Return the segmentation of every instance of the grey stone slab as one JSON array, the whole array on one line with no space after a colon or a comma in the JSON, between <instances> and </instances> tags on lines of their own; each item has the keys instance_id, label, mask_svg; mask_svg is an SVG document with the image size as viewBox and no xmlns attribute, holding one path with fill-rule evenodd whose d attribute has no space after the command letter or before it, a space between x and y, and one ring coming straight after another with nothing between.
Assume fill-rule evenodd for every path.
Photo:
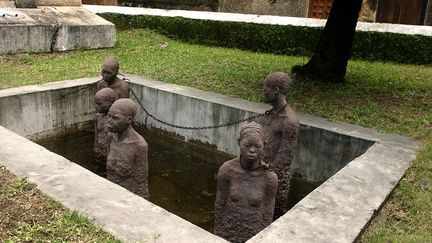
<instances>
[{"instance_id":1,"label":"grey stone slab","mask_svg":"<svg viewBox=\"0 0 432 243\"><path fill-rule=\"evenodd\" d=\"M40 7L32 9L28 8L24 9L0 9L0 14L4 12L8 16L0 18L0 54L8 54L38 52L47 52L73 50L81 48L87 49L111 47L115 44L116 36L115 26L111 23L96 15L80 7Z\"/></svg>"}]
</instances>

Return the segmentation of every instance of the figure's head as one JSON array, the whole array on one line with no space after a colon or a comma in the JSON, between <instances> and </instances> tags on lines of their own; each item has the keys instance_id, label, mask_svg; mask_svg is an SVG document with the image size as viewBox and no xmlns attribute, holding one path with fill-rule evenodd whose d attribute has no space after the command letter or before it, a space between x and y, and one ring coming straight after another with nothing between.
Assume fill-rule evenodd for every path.
<instances>
[{"instance_id":1,"label":"figure's head","mask_svg":"<svg viewBox=\"0 0 432 243\"><path fill-rule=\"evenodd\" d=\"M264 86L263 90L264 96L266 102L272 102L280 95L285 96L288 92L292 85L292 81L291 77L287 74L283 72L276 72L267 76L264 81Z\"/></svg>"},{"instance_id":2,"label":"figure's head","mask_svg":"<svg viewBox=\"0 0 432 243\"><path fill-rule=\"evenodd\" d=\"M115 133L119 133L124 131L131 125L132 121L135 116L137 111L137 107L133 100L126 98L122 98L115 101L110 108L108 114L108 123L107 127L110 132Z\"/></svg>"},{"instance_id":3,"label":"figure's head","mask_svg":"<svg viewBox=\"0 0 432 243\"><path fill-rule=\"evenodd\" d=\"M112 104L117 100L118 96L116 92L113 89L109 88L104 88L96 92L95 97L95 99L94 97L96 111L99 113L108 113L109 110Z\"/></svg>"},{"instance_id":4,"label":"figure's head","mask_svg":"<svg viewBox=\"0 0 432 243\"><path fill-rule=\"evenodd\" d=\"M245 125L240 129L239 146L240 146L241 158L249 162L253 163L262 158L264 151L264 145L265 141L263 128L260 124L253 122Z\"/></svg>"},{"instance_id":5,"label":"figure's head","mask_svg":"<svg viewBox=\"0 0 432 243\"><path fill-rule=\"evenodd\" d=\"M101 74L104 81L105 81L109 83L115 82L114 81L119 70L119 65L118 61L114 58L110 58L112 57L105 59L104 63L102 66Z\"/></svg>"}]
</instances>

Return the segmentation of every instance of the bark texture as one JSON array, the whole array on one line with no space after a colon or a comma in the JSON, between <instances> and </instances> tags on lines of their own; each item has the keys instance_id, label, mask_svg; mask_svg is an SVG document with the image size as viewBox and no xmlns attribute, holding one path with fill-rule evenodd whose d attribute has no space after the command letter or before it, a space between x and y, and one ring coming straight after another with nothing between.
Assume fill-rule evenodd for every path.
<instances>
[{"instance_id":1,"label":"bark texture","mask_svg":"<svg viewBox=\"0 0 432 243\"><path fill-rule=\"evenodd\" d=\"M334 0L329 16L313 56L308 63L303 66L293 66L292 71L297 77L319 81L328 82L344 82L346 72L347 64L351 54L355 30L363 0Z\"/></svg>"}]
</instances>

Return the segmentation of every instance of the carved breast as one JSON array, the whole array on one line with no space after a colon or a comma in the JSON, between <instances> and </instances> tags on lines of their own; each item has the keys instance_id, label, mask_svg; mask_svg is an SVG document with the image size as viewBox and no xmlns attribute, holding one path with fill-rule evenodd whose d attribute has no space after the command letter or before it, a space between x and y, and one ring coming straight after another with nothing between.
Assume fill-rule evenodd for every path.
<instances>
[{"instance_id":1,"label":"carved breast","mask_svg":"<svg viewBox=\"0 0 432 243\"><path fill-rule=\"evenodd\" d=\"M240 204L244 206L256 207L260 207L264 198L265 194L264 189L265 191L265 186L263 182L257 178L250 178L246 179L238 178L234 178L231 185L229 192L229 197L230 201L236 203Z\"/></svg>"}]
</instances>

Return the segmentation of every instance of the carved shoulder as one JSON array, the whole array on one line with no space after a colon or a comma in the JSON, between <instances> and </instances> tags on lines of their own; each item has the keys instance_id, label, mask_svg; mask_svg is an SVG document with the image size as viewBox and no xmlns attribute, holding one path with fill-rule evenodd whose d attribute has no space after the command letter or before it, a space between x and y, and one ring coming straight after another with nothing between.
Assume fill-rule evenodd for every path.
<instances>
[{"instance_id":1,"label":"carved shoulder","mask_svg":"<svg viewBox=\"0 0 432 243\"><path fill-rule=\"evenodd\" d=\"M267 174L268 180L271 184L276 184L277 186L278 180L277 174L273 171L269 170Z\"/></svg>"},{"instance_id":2,"label":"carved shoulder","mask_svg":"<svg viewBox=\"0 0 432 243\"><path fill-rule=\"evenodd\" d=\"M267 174L267 189L268 187L267 193L269 193L271 195L276 195L278 184L278 179L277 174L273 171L268 171Z\"/></svg>"},{"instance_id":3,"label":"carved shoulder","mask_svg":"<svg viewBox=\"0 0 432 243\"><path fill-rule=\"evenodd\" d=\"M137 140L135 144L136 144L138 152L139 151L148 151L148 144L144 138L140 135L137 132L136 137L137 135Z\"/></svg>"},{"instance_id":4,"label":"carved shoulder","mask_svg":"<svg viewBox=\"0 0 432 243\"><path fill-rule=\"evenodd\" d=\"M224 164L219 168L218 173L218 177L224 177L228 174L230 174L227 172L234 170L236 167L238 162L238 158L237 158L224 162Z\"/></svg>"},{"instance_id":5,"label":"carved shoulder","mask_svg":"<svg viewBox=\"0 0 432 243\"><path fill-rule=\"evenodd\" d=\"M102 80L98 82L97 85L97 91L101 90L100 89L108 87L107 83L103 80Z\"/></svg>"}]
</instances>

